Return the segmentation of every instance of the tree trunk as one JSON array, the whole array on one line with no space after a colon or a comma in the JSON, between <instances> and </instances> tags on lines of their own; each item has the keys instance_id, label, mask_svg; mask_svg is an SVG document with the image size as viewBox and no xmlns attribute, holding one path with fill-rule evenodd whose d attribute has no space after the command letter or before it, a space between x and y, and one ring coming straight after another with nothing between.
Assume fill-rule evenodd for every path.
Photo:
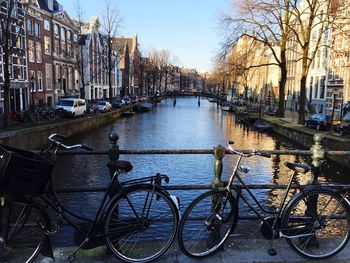
<instances>
[{"instance_id":1,"label":"tree trunk","mask_svg":"<svg viewBox=\"0 0 350 263\"><path fill-rule=\"evenodd\" d=\"M299 113L298 111L299 116L298 120L298 124L304 124L305 120L305 115L306 97L306 83L307 75L304 75L304 73L301 79L300 86L299 107Z\"/></svg>"},{"instance_id":2,"label":"tree trunk","mask_svg":"<svg viewBox=\"0 0 350 263\"><path fill-rule=\"evenodd\" d=\"M113 97L112 80L112 74L114 63L113 64L112 51L112 47L111 40L112 39L108 38L108 73L109 91L109 99L111 100Z\"/></svg>"},{"instance_id":3,"label":"tree trunk","mask_svg":"<svg viewBox=\"0 0 350 263\"><path fill-rule=\"evenodd\" d=\"M282 49L280 53L281 57L280 69L281 71L281 77L279 83L279 95L278 108L276 114L277 117L282 117L282 119L285 115L285 87L287 79L287 74L286 55L286 50L284 50Z\"/></svg>"}]
</instances>

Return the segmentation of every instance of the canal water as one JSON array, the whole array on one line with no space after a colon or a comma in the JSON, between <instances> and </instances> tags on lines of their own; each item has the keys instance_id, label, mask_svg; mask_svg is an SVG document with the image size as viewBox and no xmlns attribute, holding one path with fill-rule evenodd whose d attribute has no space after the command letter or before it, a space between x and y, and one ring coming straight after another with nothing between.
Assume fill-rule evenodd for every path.
<instances>
[{"instance_id":1,"label":"canal water","mask_svg":"<svg viewBox=\"0 0 350 263\"><path fill-rule=\"evenodd\" d=\"M172 99L164 100L147 113L138 113L132 117L123 117L110 124L92 130L86 133L69 139L68 143L85 143L97 151L104 151L108 149L108 135L113 131L118 132L120 149L211 149L219 144L224 145L230 140L235 142L234 147L240 149L250 149L254 147L265 150L284 149L297 149L302 147L290 143L289 141L275 135L255 132L251 128L236 122L235 116L231 113L221 111L216 105L202 98L199 108L198 103L198 98L189 97L187 98L178 98L175 107ZM214 157L210 155L123 155L120 159L129 160L133 165L134 169L127 175L122 175L120 180L130 179L154 175L158 172L169 175L171 185L210 184L214 177ZM83 155L81 156L60 156L54 171L55 183L56 187L99 186L105 186L110 178L106 165L108 161L108 156L100 156ZM283 184L287 183L290 173L284 164L286 161L311 163L310 159L297 156L273 156L269 159L258 156L255 156L242 161L251 168L250 172L244 176L245 183L264 184ZM87 194L61 195L69 208L91 218L101 197L101 193L91 193ZM336 165L326 162L323 166L320 181L327 182L349 183L346 172ZM269 204L275 204L279 199L280 191L256 190L255 193L260 201ZM233 168L233 162L238 158L230 154L224 157L223 181L227 180ZM201 192L197 191L173 191L179 196L184 207ZM300 177L301 183L306 183L311 180L311 173Z\"/></svg>"}]
</instances>

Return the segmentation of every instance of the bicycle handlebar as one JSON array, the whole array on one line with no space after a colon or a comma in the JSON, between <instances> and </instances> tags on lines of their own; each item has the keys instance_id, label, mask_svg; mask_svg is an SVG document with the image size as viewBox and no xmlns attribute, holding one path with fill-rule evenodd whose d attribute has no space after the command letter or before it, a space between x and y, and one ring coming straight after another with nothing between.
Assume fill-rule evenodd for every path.
<instances>
[{"instance_id":1,"label":"bicycle handlebar","mask_svg":"<svg viewBox=\"0 0 350 263\"><path fill-rule=\"evenodd\" d=\"M271 156L271 154L269 153L264 152L264 153L261 152L257 149L252 149L251 151L247 152L243 152L232 148L231 144L233 144L233 141L229 141L227 144L227 146L230 152L244 157L250 157L254 155L259 155L263 157L270 158Z\"/></svg>"},{"instance_id":2,"label":"bicycle handlebar","mask_svg":"<svg viewBox=\"0 0 350 263\"><path fill-rule=\"evenodd\" d=\"M54 134L56 133L49 135L48 139L52 142L68 150L79 148L89 151L90 151L94 150L90 147L86 145L82 144L68 145L64 144L60 141L56 139L54 139L55 137L61 139L66 139L67 137L61 134Z\"/></svg>"}]
</instances>

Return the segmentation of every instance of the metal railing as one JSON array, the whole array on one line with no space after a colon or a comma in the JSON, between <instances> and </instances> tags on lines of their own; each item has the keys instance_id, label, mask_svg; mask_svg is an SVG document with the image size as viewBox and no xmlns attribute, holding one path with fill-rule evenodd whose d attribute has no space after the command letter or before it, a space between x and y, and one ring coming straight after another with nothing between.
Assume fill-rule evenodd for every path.
<instances>
[{"instance_id":1,"label":"metal railing","mask_svg":"<svg viewBox=\"0 0 350 263\"><path fill-rule=\"evenodd\" d=\"M219 187L224 184L221 179L223 167L223 159L226 154L232 154L223 147L224 146L219 145L213 149L171 150L123 150L119 149L118 141L119 137L114 131L109 136L109 147L108 151L104 151L88 152L84 151L74 152L60 152L59 155L108 155L110 160L118 160L121 154L133 155L156 154L162 155L167 154L175 155L178 154L184 155L185 154L209 154L214 155L214 177L211 185L176 185L164 186L165 189L170 190L192 190L209 189ZM322 138L322 134L314 134L314 143L310 150L258 150L262 153L268 153L272 155L309 155L312 159L312 165L311 165L313 177L312 183L317 183L320 170L321 160L325 158L325 156L350 156L350 151L325 151L321 144ZM106 190L106 187L79 187L61 188L57 189L58 194L59 193L90 192L102 192ZM284 189L286 185L256 184L249 184L248 187L252 189ZM345 188L350 188L350 185L340 185ZM244 150L244 152L248 152L248 150Z\"/></svg>"}]
</instances>

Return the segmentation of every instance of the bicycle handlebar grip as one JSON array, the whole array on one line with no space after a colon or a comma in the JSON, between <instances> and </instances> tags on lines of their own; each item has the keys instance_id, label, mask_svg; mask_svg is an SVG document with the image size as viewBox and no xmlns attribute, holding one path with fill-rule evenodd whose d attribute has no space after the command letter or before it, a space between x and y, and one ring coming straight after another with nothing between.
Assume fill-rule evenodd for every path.
<instances>
[{"instance_id":1,"label":"bicycle handlebar grip","mask_svg":"<svg viewBox=\"0 0 350 263\"><path fill-rule=\"evenodd\" d=\"M86 145L82 144L80 148L88 151L93 151L93 148L90 147Z\"/></svg>"},{"instance_id":2,"label":"bicycle handlebar grip","mask_svg":"<svg viewBox=\"0 0 350 263\"><path fill-rule=\"evenodd\" d=\"M234 141L228 141L228 144L234 144Z\"/></svg>"},{"instance_id":3,"label":"bicycle handlebar grip","mask_svg":"<svg viewBox=\"0 0 350 263\"><path fill-rule=\"evenodd\" d=\"M264 152L259 154L263 157L270 158L271 156L271 154L266 152Z\"/></svg>"}]
</instances>

